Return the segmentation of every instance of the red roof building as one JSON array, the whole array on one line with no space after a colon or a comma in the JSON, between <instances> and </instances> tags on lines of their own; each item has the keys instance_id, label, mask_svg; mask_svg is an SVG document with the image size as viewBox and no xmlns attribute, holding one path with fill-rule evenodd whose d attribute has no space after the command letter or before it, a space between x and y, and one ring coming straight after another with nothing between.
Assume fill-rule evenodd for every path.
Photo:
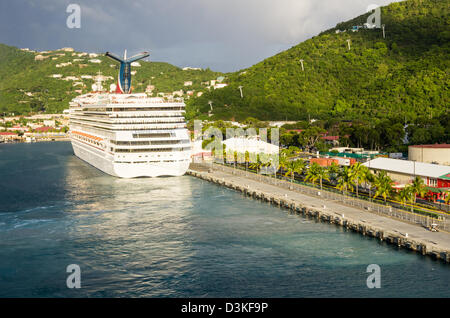
<instances>
[{"instance_id":1,"label":"red roof building","mask_svg":"<svg viewBox=\"0 0 450 318\"><path fill-rule=\"evenodd\" d=\"M48 132L53 129L53 127L45 126L41 126L43 127L39 127L34 130L37 132Z\"/></svg>"}]
</instances>

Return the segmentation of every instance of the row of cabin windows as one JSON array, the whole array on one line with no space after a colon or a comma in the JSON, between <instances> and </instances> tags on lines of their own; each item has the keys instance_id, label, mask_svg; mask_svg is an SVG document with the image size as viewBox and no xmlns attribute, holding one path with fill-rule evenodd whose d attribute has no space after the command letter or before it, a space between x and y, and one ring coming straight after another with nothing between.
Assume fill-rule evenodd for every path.
<instances>
[{"instance_id":1,"label":"row of cabin windows","mask_svg":"<svg viewBox=\"0 0 450 318\"><path fill-rule=\"evenodd\" d=\"M71 122L77 124L81 125L86 126L90 125L92 127L97 128L102 130L117 131L131 131L148 130L152 129L163 130L170 130L186 128L186 124L178 125L179 126L161 127L154 127L148 128L144 127L136 128L115 128L101 127L96 125L92 125L96 122L89 123L91 122L79 121L74 120ZM146 138L144 137L138 137L141 138ZM109 124L104 124L107 125Z\"/></svg>"},{"instance_id":2,"label":"row of cabin windows","mask_svg":"<svg viewBox=\"0 0 450 318\"><path fill-rule=\"evenodd\" d=\"M131 121L119 122L110 122L110 120L108 119L117 119L115 118L109 118L105 118L105 121L102 121L102 123L109 124L121 125L138 124L151 124L160 123L165 124L182 123L186 122L184 118L179 116L172 117L178 119L176 120L163 119L155 118L146 118L146 120L142 120L138 121L137 119L142 119L141 117L133 118L117 118L118 119L135 119ZM99 121L98 118L87 116L83 116L80 118L74 118L71 120L78 120L91 122L95 122ZM155 120L150 120L150 119L154 119Z\"/></svg>"},{"instance_id":3,"label":"row of cabin windows","mask_svg":"<svg viewBox=\"0 0 450 318\"><path fill-rule=\"evenodd\" d=\"M137 145L155 145L174 144L189 143L189 140L167 140L147 141L121 141L111 140L111 143L117 145L128 145L132 146Z\"/></svg>"},{"instance_id":4,"label":"row of cabin windows","mask_svg":"<svg viewBox=\"0 0 450 318\"><path fill-rule=\"evenodd\" d=\"M133 153L152 152L173 152L186 151L190 150L190 147L180 148L164 148L144 149L125 149L117 148L115 149L111 147L111 151L113 151L117 153Z\"/></svg>"},{"instance_id":5,"label":"row of cabin windows","mask_svg":"<svg viewBox=\"0 0 450 318\"><path fill-rule=\"evenodd\" d=\"M133 138L157 138L161 137L164 138L173 137L174 135L175 134L165 133L147 133L143 134L133 134Z\"/></svg>"}]
</instances>

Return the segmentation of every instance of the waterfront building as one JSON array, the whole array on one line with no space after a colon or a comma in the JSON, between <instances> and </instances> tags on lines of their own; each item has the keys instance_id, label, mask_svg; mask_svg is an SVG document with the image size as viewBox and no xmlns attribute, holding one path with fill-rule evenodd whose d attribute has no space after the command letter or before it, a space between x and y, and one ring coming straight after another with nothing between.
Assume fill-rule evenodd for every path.
<instances>
[{"instance_id":1,"label":"waterfront building","mask_svg":"<svg viewBox=\"0 0 450 318\"><path fill-rule=\"evenodd\" d=\"M19 140L20 138L17 133L9 132L0 132L0 142L9 142Z\"/></svg>"},{"instance_id":2,"label":"waterfront building","mask_svg":"<svg viewBox=\"0 0 450 318\"><path fill-rule=\"evenodd\" d=\"M258 154L260 153L271 154L279 154L279 146L260 140L257 135L256 137L244 138L246 137L235 137L227 139L222 143L226 146L227 153L229 151L233 152L244 153L246 152Z\"/></svg>"},{"instance_id":3,"label":"waterfront building","mask_svg":"<svg viewBox=\"0 0 450 318\"><path fill-rule=\"evenodd\" d=\"M450 144L430 144L426 145L413 145L408 147L408 160L423 162L428 163L432 163L444 165L450 165Z\"/></svg>"},{"instance_id":4,"label":"waterfront building","mask_svg":"<svg viewBox=\"0 0 450 318\"><path fill-rule=\"evenodd\" d=\"M417 177L422 178L427 188L428 192L427 196L434 201L442 199L445 191L450 190L450 166L433 164L413 161L409 160L403 160L380 157L369 161L363 164L373 171L385 171L390 178L396 183L395 188L401 188L409 184Z\"/></svg>"},{"instance_id":5,"label":"waterfront building","mask_svg":"<svg viewBox=\"0 0 450 318\"><path fill-rule=\"evenodd\" d=\"M328 167L332 165L333 163L339 165L339 160L335 158L312 158L308 161L310 161L310 164L316 163L317 164L320 166L324 167Z\"/></svg>"}]
</instances>

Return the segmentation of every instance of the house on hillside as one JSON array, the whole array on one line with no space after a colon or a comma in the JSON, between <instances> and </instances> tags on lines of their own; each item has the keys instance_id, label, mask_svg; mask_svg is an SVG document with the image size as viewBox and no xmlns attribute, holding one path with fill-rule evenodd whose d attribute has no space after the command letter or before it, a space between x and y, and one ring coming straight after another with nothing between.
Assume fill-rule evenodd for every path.
<instances>
[{"instance_id":1,"label":"house on hillside","mask_svg":"<svg viewBox=\"0 0 450 318\"><path fill-rule=\"evenodd\" d=\"M38 54L40 55L36 55L35 57L35 61L41 61L46 59L50 56L45 56Z\"/></svg>"}]
</instances>

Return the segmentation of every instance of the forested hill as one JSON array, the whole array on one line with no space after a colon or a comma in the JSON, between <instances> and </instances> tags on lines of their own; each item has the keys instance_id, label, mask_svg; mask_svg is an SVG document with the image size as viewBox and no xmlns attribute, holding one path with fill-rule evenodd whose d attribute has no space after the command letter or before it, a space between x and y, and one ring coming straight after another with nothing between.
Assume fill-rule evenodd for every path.
<instances>
[{"instance_id":1,"label":"forested hill","mask_svg":"<svg viewBox=\"0 0 450 318\"><path fill-rule=\"evenodd\" d=\"M7 114L21 114L41 112L53 113L60 112L68 107L70 100L81 93L90 92L94 80L85 76L95 76L100 70L104 76L109 76L107 81L103 84L105 88L109 88L110 84L117 82L117 77L119 64L101 54L97 56L84 53L59 50L43 52L32 52L5 45L0 43L0 115ZM133 92L143 92L148 85L155 86L154 95L160 92L171 93L178 90L183 90L184 95L189 89L197 93L207 89L200 83L215 79L223 74L207 70L183 70L170 64L161 62L150 62L139 60L140 67L131 67L136 73L132 78ZM192 81L192 85L184 86L185 81ZM36 56L42 56L43 60L36 60Z\"/></svg>"},{"instance_id":2,"label":"forested hill","mask_svg":"<svg viewBox=\"0 0 450 318\"><path fill-rule=\"evenodd\" d=\"M381 23L385 24L386 36L384 40L381 29L360 29L357 33L350 30L354 25L363 25L370 13L365 14L337 26L247 69L228 75L229 87L213 91L189 102L190 113L200 117L210 109L207 101L212 100L214 108L213 118L241 120L250 116L263 120L301 120L309 117L321 119L334 118L349 119L388 118L395 116L413 120L418 116L425 114L436 117L449 110L450 62L450 20L448 0L409 0L390 4L381 8ZM304 72L299 60L303 58ZM242 85L243 99L238 87ZM346 40L350 40L350 51Z\"/></svg>"}]
</instances>

